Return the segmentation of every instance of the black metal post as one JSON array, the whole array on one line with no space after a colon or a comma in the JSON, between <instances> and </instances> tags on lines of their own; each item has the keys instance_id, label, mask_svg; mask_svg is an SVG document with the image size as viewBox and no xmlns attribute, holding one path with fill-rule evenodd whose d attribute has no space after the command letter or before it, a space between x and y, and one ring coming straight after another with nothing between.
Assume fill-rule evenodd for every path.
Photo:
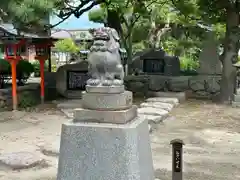
<instances>
[{"instance_id":1,"label":"black metal post","mask_svg":"<svg viewBox=\"0 0 240 180\"><path fill-rule=\"evenodd\" d=\"M182 151L182 147L184 144L185 143L181 140L179 139L175 139L170 142L170 143L172 146L172 180L182 180L183 176L182 174L183 162Z\"/></svg>"}]
</instances>

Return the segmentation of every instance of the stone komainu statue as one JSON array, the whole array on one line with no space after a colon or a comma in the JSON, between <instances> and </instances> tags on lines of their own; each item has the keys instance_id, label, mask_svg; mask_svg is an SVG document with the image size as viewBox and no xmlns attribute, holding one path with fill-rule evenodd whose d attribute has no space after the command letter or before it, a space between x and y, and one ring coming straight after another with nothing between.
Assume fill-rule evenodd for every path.
<instances>
[{"instance_id":1,"label":"stone komainu statue","mask_svg":"<svg viewBox=\"0 0 240 180\"><path fill-rule=\"evenodd\" d=\"M89 74L91 75L91 79L87 80L87 85L96 86L100 85L101 86L116 86L123 85L124 71L123 67L121 63L121 58L119 50L120 50L120 46L119 41L120 39L116 30L108 27L105 27L94 30L93 35L94 39L93 44L90 49L90 52L88 56L89 70Z\"/></svg>"}]
</instances>

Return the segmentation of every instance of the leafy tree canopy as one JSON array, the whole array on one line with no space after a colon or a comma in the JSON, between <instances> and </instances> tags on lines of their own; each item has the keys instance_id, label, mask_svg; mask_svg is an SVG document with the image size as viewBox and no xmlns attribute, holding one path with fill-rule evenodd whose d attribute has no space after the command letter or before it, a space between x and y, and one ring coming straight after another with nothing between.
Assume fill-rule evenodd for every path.
<instances>
[{"instance_id":1,"label":"leafy tree canopy","mask_svg":"<svg viewBox=\"0 0 240 180\"><path fill-rule=\"evenodd\" d=\"M55 48L60 52L70 53L75 54L73 53L78 53L80 49L81 48L77 46L72 39L68 38L70 39L65 39L57 41L55 44Z\"/></svg>"},{"instance_id":2,"label":"leafy tree canopy","mask_svg":"<svg viewBox=\"0 0 240 180\"><path fill-rule=\"evenodd\" d=\"M57 10L59 8L64 6L63 2L60 0L1 0L0 7L0 19L2 22L13 23L13 24L16 28L25 30L33 28L38 29L36 28L42 27L46 24L50 23L49 22L49 16L47 15L52 15L53 11Z\"/></svg>"}]
</instances>

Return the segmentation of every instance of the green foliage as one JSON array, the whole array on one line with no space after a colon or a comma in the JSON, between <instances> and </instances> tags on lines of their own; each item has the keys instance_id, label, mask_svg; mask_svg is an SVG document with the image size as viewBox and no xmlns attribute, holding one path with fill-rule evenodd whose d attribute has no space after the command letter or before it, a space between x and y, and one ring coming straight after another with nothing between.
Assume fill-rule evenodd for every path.
<instances>
[{"instance_id":1,"label":"green foliage","mask_svg":"<svg viewBox=\"0 0 240 180\"><path fill-rule=\"evenodd\" d=\"M180 59L180 66L182 71L196 71L199 67L199 62L192 59L190 57L182 56Z\"/></svg>"},{"instance_id":2,"label":"green foliage","mask_svg":"<svg viewBox=\"0 0 240 180\"><path fill-rule=\"evenodd\" d=\"M216 39L220 40L220 42L223 38L224 39L226 29L226 25L221 23L215 23L217 24L213 24L213 29L216 35Z\"/></svg>"},{"instance_id":3,"label":"green foliage","mask_svg":"<svg viewBox=\"0 0 240 180\"><path fill-rule=\"evenodd\" d=\"M7 74L11 71L11 67L9 63L9 62L4 59L0 59L0 74Z\"/></svg>"},{"instance_id":4,"label":"green foliage","mask_svg":"<svg viewBox=\"0 0 240 180\"><path fill-rule=\"evenodd\" d=\"M18 74L22 74L23 73L25 75L30 76L30 74L34 72L34 67L29 61L25 60L20 60L17 65L17 72Z\"/></svg>"},{"instance_id":5,"label":"green foliage","mask_svg":"<svg viewBox=\"0 0 240 180\"><path fill-rule=\"evenodd\" d=\"M22 92L19 95L18 99L19 105L18 103L19 108L26 108L34 106L38 104L39 103L39 99L37 99L35 95L34 94L34 93L26 91Z\"/></svg>"},{"instance_id":6,"label":"green foliage","mask_svg":"<svg viewBox=\"0 0 240 180\"><path fill-rule=\"evenodd\" d=\"M144 50L145 49L145 45L144 42L140 42L138 43L134 43L133 46L133 53Z\"/></svg>"},{"instance_id":7,"label":"green foliage","mask_svg":"<svg viewBox=\"0 0 240 180\"><path fill-rule=\"evenodd\" d=\"M33 71L34 73L34 68L32 64L26 60L20 60L17 65L16 70L17 70L17 74L22 74L22 73L29 76ZM4 59L0 59L0 71L1 75L3 73L9 75L11 75L11 66L9 62Z\"/></svg>"},{"instance_id":8,"label":"green foliage","mask_svg":"<svg viewBox=\"0 0 240 180\"><path fill-rule=\"evenodd\" d=\"M34 68L32 64L29 62L25 60L20 60L17 65L16 70L17 77L18 83L18 85L23 85L26 80L30 77L30 74L34 72ZM11 76L11 66L9 62L3 59L0 59L0 75Z\"/></svg>"},{"instance_id":9,"label":"green foliage","mask_svg":"<svg viewBox=\"0 0 240 180\"><path fill-rule=\"evenodd\" d=\"M55 64L51 66L51 72L56 72L57 70L57 64L56 66Z\"/></svg>"},{"instance_id":10,"label":"green foliage","mask_svg":"<svg viewBox=\"0 0 240 180\"><path fill-rule=\"evenodd\" d=\"M11 21L15 26L16 27L25 31L32 30L36 33L37 33L43 29L45 25L49 23L49 15L52 15L53 12L60 8L64 6L64 1L60 0L43 0L39 1L35 0L34 1L30 0L1 0L0 7L1 10L0 15L2 21L7 22Z\"/></svg>"},{"instance_id":11,"label":"green foliage","mask_svg":"<svg viewBox=\"0 0 240 180\"><path fill-rule=\"evenodd\" d=\"M40 64L38 60L37 60L32 63L32 64L34 68L34 76L36 77L40 77ZM47 61L45 61L44 68L45 72L46 71L48 70L48 66Z\"/></svg>"},{"instance_id":12,"label":"green foliage","mask_svg":"<svg viewBox=\"0 0 240 180\"><path fill-rule=\"evenodd\" d=\"M89 22L90 21L97 23L104 23L105 19L106 21L107 14L106 10L103 8L100 8L92 10L88 13Z\"/></svg>"},{"instance_id":13,"label":"green foliage","mask_svg":"<svg viewBox=\"0 0 240 180\"><path fill-rule=\"evenodd\" d=\"M55 43L55 48L58 49L56 50L60 52L71 53L78 53L80 49L75 43L72 39L69 38L67 39L60 40Z\"/></svg>"}]
</instances>

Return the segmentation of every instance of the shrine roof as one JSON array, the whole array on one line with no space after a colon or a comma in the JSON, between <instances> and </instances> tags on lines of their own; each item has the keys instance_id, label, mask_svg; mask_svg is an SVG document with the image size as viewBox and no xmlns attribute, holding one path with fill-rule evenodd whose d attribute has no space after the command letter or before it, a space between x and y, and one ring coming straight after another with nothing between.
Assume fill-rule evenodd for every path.
<instances>
[{"instance_id":1,"label":"shrine roof","mask_svg":"<svg viewBox=\"0 0 240 180\"><path fill-rule=\"evenodd\" d=\"M81 41L87 40L85 41L93 40L93 36L92 35L89 31L89 29L77 29L73 30L57 29L53 29L51 33L51 37L59 39L69 38L73 38L75 40L83 40Z\"/></svg>"},{"instance_id":2,"label":"shrine roof","mask_svg":"<svg viewBox=\"0 0 240 180\"><path fill-rule=\"evenodd\" d=\"M12 36L16 38L24 38L39 39L52 38L46 35L47 36L45 36L32 33L19 32L13 25L8 23L3 23L5 24L0 24L0 38L3 38L12 37Z\"/></svg>"}]
</instances>

